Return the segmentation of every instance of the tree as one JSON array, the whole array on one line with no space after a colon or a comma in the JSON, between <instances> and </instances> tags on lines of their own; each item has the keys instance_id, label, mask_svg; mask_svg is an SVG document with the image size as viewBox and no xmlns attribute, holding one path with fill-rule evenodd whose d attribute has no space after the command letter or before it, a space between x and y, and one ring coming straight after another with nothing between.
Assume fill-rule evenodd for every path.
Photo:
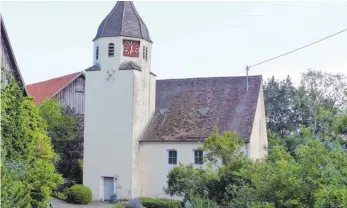
<instances>
[{"instance_id":1,"label":"tree","mask_svg":"<svg viewBox=\"0 0 347 208\"><path fill-rule=\"evenodd\" d=\"M1 150L2 154L1 161L2 183L1 202L3 207L46 207L52 190L62 183L62 177L56 172L52 161L55 156L50 139L45 131L46 123L39 114L37 107L33 103L31 98L23 97L23 91L14 80L7 76L10 80L8 84L1 91L1 114L2 118L1 127Z\"/></svg>"},{"instance_id":2,"label":"tree","mask_svg":"<svg viewBox=\"0 0 347 208\"><path fill-rule=\"evenodd\" d=\"M346 170L347 164L347 152L336 144L328 144L318 139L311 132L309 128L301 128L300 132L290 136L296 141L300 141L300 143L293 145L291 150L287 152L287 147L279 144L277 136L271 135L273 142L267 157L262 160L250 160L240 152L242 142L237 139L237 134L228 132L221 135L214 133L200 147L208 152L205 156L205 162L215 165L204 170L188 166L180 165L172 169L168 175L168 194L180 194L187 200L197 197L215 202L221 207L238 207L242 208L265 207L287 208L300 207L314 208L319 207L346 207L347 174Z\"/></svg>"},{"instance_id":3,"label":"tree","mask_svg":"<svg viewBox=\"0 0 347 208\"><path fill-rule=\"evenodd\" d=\"M81 118L76 115L73 109L68 107L64 107L56 101L52 99L44 101L39 107L40 114L47 122L47 131L52 141L55 150L59 157L55 163L58 172L62 174L66 181L68 186L72 185L76 183L81 184L82 182L82 170L81 163L83 156L83 124Z\"/></svg>"},{"instance_id":4,"label":"tree","mask_svg":"<svg viewBox=\"0 0 347 208\"><path fill-rule=\"evenodd\" d=\"M342 74L331 74L313 70L309 70L301 75L301 86L294 87L289 76L283 80L277 80L273 77L266 82L264 86L264 92L267 118L268 120L267 124L268 129L282 137L289 135L294 134L299 130L301 126L306 126L310 128L313 134L320 136L325 135L326 137L327 132L331 132L333 116L340 114L342 110L347 107L347 96L345 96L345 91L347 87L347 77Z\"/></svg>"},{"instance_id":5,"label":"tree","mask_svg":"<svg viewBox=\"0 0 347 208\"><path fill-rule=\"evenodd\" d=\"M303 96L293 85L290 77L289 76L284 80L277 80L273 77L266 82L264 88L265 104L266 108L267 124L268 129L276 133L281 136L288 135L298 130L301 125L305 125L310 122L310 118L308 109L307 105Z\"/></svg>"},{"instance_id":6,"label":"tree","mask_svg":"<svg viewBox=\"0 0 347 208\"><path fill-rule=\"evenodd\" d=\"M237 133L233 132L224 132L221 136L218 132L217 128L214 133L210 136L202 143L200 148L206 152L204 160L207 166L205 169L194 168L191 164L186 166L181 164L178 166L173 168L168 175L168 186L165 191L167 194L184 196L185 200L191 200L196 197L201 198L207 198L212 201L224 206L228 206L230 200L234 198L235 194L239 191L239 188L242 184L247 183L247 179L240 175L238 171L250 162L246 155L241 151L241 147L244 145L244 141L240 139Z\"/></svg>"},{"instance_id":7,"label":"tree","mask_svg":"<svg viewBox=\"0 0 347 208\"><path fill-rule=\"evenodd\" d=\"M338 110L344 109L347 105L347 98L344 93L347 87L347 77L341 73L335 74L327 73L315 70L308 70L307 72L302 74L301 83L300 87L306 96L310 111L310 112L314 120L309 124L313 134L316 134L320 132L320 128L322 124L319 121L319 116L321 107L322 107L330 111L331 113L336 114Z\"/></svg>"}]
</instances>

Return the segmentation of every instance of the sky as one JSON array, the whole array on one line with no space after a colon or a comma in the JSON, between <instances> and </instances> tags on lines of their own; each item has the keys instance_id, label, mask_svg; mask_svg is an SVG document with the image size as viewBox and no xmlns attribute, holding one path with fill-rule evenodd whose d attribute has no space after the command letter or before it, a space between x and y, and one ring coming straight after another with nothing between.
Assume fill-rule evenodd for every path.
<instances>
[{"instance_id":1,"label":"sky","mask_svg":"<svg viewBox=\"0 0 347 208\"><path fill-rule=\"evenodd\" d=\"M347 28L347 1L333 2L274 2L246 1L214 2L135 1L135 7L147 26L153 43L152 60L152 67L151 71L157 74L157 79L228 76L244 76L246 65L252 65L315 41L329 35ZM52 2L44 1L29 2L11 1L3 1L2 6L2 12L6 27L17 61L26 85L86 69L93 64L93 39L101 22L112 9L116 1L95 2L85 1L56 1ZM265 80L274 75L278 80L290 75L296 85L300 82L300 74L309 69L314 69L334 73L342 72L347 76L347 31L336 36L292 54L258 66L251 68L249 75L262 75Z\"/></svg>"}]
</instances>

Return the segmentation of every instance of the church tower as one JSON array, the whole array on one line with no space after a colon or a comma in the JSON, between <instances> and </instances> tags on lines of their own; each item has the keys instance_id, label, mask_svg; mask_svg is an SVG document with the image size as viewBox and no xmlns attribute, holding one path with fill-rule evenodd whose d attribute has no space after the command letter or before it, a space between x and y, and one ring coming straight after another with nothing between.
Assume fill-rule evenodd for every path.
<instances>
[{"instance_id":1,"label":"church tower","mask_svg":"<svg viewBox=\"0 0 347 208\"><path fill-rule=\"evenodd\" d=\"M93 200L108 200L115 194L117 198L132 197L140 196L141 186L139 148L139 142L155 110L155 88L156 80L155 76L151 71L151 58L152 44L147 27L135 9L133 2L118 1L114 7L101 23L94 39L93 60L93 66L86 70L84 145L83 178L83 184L91 188L93 195Z\"/></svg>"}]
</instances>

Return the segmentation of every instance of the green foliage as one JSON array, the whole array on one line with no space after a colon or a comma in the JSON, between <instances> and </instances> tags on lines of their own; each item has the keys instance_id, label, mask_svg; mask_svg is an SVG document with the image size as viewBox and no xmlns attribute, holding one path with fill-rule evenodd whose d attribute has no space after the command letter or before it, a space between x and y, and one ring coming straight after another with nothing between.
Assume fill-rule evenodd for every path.
<instances>
[{"instance_id":1,"label":"green foliage","mask_svg":"<svg viewBox=\"0 0 347 208\"><path fill-rule=\"evenodd\" d=\"M2 207L46 207L52 190L62 183L62 179L60 175L55 172L54 166L51 162L55 156L50 139L45 131L46 123L39 114L37 107L33 103L31 98L23 97L23 91L14 80L10 79L9 84L1 90L1 114L2 118L1 127L1 147L2 157L1 155L2 186L1 199Z\"/></svg>"},{"instance_id":2,"label":"green foliage","mask_svg":"<svg viewBox=\"0 0 347 208\"><path fill-rule=\"evenodd\" d=\"M209 200L214 201L221 205L227 205L232 198L238 193L241 185L249 183L249 180L241 175L238 171L251 162L240 150L243 143L235 132L225 132L221 136L216 129L214 134L207 138L200 148L208 153L205 154L205 160L208 166L204 169L195 168L191 165L185 166L181 164L175 167L169 172L168 177L166 193L172 195L184 196L185 201L190 201L194 197L202 198L203 199L207 197ZM212 167L217 167L215 172Z\"/></svg>"},{"instance_id":3,"label":"green foliage","mask_svg":"<svg viewBox=\"0 0 347 208\"><path fill-rule=\"evenodd\" d=\"M68 189L67 194L67 201L72 203L79 204L87 204L91 202L92 200L92 194L91 189L83 185L77 184Z\"/></svg>"},{"instance_id":4,"label":"green foliage","mask_svg":"<svg viewBox=\"0 0 347 208\"><path fill-rule=\"evenodd\" d=\"M180 164L173 168L167 176L168 180L168 187L164 190L168 194L182 196L189 200L190 196L199 195L203 196L207 190L207 186L206 181L209 181L213 176L210 169L197 169L192 166L194 165L186 165Z\"/></svg>"},{"instance_id":5,"label":"green foliage","mask_svg":"<svg viewBox=\"0 0 347 208\"><path fill-rule=\"evenodd\" d=\"M341 208L347 207L347 189L340 189L340 187L334 186L326 186L315 193L315 196L314 196L316 200L314 208L332 207Z\"/></svg>"},{"instance_id":6,"label":"green foliage","mask_svg":"<svg viewBox=\"0 0 347 208\"><path fill-rule=\"evenodd\" d=\"M303 97L303 93L300 93L299 90L294 87L290 77L289 76L285 79L280 81L275 79L275 77L273 77L266 82L264 86L264 94L266 110L268 120L267 124L267 128L281 136L287 135L293 132L301 126L299 125L307 125L310 121L309 111L306 100Z\"/></svg>"},{"instance_id":7,"label":"green foliage","mask_svg":"<svg viewBox=\"0 0 347 208\"><path fill-rule=\"evenodd\" d=\"M206 140L202 147L205 151L209 151L209 156L204 159L208 162L224 161L214 168L209 168L202 170L189 166L180 165L173 168L168 175L168 185L167 189L169 194L184 196L184 200L190 202L197 198L202 203L203 199L217 203L218 207L259 208L284 208L303 207L307 208L346 207L347 195L347 151L335 145L327 145L324 140L332 140L329 136L323 140L312 134L309 128L301 128L300 132L289 137L293 141L290 145L285 143L275 134L270 132L269 137L271 141L268 157L263 160L251 160L238 153L239 142L236 138L230 137L231 133L224 133L223 136L216 133ZM225 138L231 138L228 142ZM231 155L230 157L224 155Z\"/></svg>"},{"instance_id":8,"label":"green foliage","mask_svg":"<svg viewBox=\"0 0 347 208\"><path fill-rule=\"evenodd\" d=\"M65 185L60 187L59 190L62 191L66 188L76 183L81 184L82 182L82 167L81 162L83 155L83 130L82 123L74 112L69 108L65 108L60 104L54 100L47 100L39 106L39 110L40 114L47 122L47 130L53 144L55 152L58 154L55 164L57 171L62 174L66 181Z\"/></svg>"},{"instance_id":9,"label":"green foliage","mask_svg":"<svg viewBox=\"0 0 347 208\"><path fill-rule=\"evenodd\" d=\"M341 134L343 135L347 135L347 114L340 114L342 115L338 115L334 121L333 126L334 132L339 135Z\"/></svg>"},{"instance_id":10,"label":"green foliage","mask_svg":"<svg viewBox=\"0 0 347 208\"><path fill-rule=\"evenodd\" d=\"M320 137L324 137L328 138L332 132L334 116L338 115L342 111L347 108L347 97L344 91L347 86L347 77L342 74L331 74L313 70L309 70L301 75L301 83L299 87L294 87L289 76L283 80L277 80L273 77L266 82L264 88L264 92L266 111L268 120L267 125L268 129L282 137L290 135L297 132L301 126L306 126L311 130L312 134Z\"/></svg>"},{"instance_id":11,"label":"green foliage","mask_svg":"<svg viewBox=\"0 0 347 208\"><path fill-rule=\"evenodd\" d=\"M63 191L61 192L57 190L54 190L51 195L52 196L58 199L65 200L67 199L67 193L66 195L67 188L66 191Z\"/></svg>"},{"instance_id":12,"label":"green foliage","mask_svg":"<svg viewBox=\"0 0 347 208\"><path fill-rule=\"evenodd\" d=\"M224 132L222 136L219 133L217 128L214 133L214 134L207 138L201 146L200 149L205 150L203 151L208 152L205 155L205 159L209 163L213 165L219 165L221 162L221 165L227 165L232 161L231 158L235 158L235 156L240 156L244 154L240 151L240 149L244 144L245 140L240 139L238 134L234 132Z\"/></svg>"},{"instance_id":13,"label":"green foliage","mask_svg":"<svg viewBox=\"0 0 347 208\"><path fill-rule=\"evenodd\" d=\"M31 186L27 181L28 173L24 168L23 164L12 161L6 161L2 158L1 175L1 205L4 207L30 207L31 198L30 195Z\"/></svg>"},{"instance_id":14,"label":"green foliage","mask_svg":"<svg viewBox=\"0 0 347 208\"><path fill-rule=\"evenodd\" d=\"M119 202L115 204L114 203L113 208L127 208L127 205L123 202Z\"/></svg>"},{"instance_id":15,"label":"green foliage","mask_svg":"<svg viewBox=\"0 0 347 208\"><path fill-rule=\"evenodd\" d=\"M181 201L168 199L155 198L151 198L143 197L138 199L142 200L141 201L144 207L149 208L177 208L181 207Z\"/></svg>"},{"instance_id":16,"label":"green foliage","mask_svg":"<svg viewBox=\"0 0 347 208\"><path fill-rule=\"evenodd\" d=\"M190 200L185 203L185 207L194 208L216 208L218 207L217 203L205 198L204 198L193 196Z\"/></svg>"}]
</instances>

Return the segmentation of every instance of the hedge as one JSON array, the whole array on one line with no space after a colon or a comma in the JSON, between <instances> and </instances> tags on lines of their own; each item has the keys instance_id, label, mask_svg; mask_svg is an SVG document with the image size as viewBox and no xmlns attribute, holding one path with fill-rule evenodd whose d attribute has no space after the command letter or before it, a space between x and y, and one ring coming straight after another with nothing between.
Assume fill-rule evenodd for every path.
<instances>
[{"instance_id":1,"label":"hedge","mask_svg":"<svg viewBox=\"0 0 347 208\"><path fill-rule=\"evenodd\" d=\"M86 186L78 184L69 188L67 192L67 201L71 203L80 204L87 204L91 202L92 200L92 193L90 189Z\"/></svg>"},{"instance_id":2,"label":"hedge","mask_svg":"<svg viewBox=\"0 0 347 208\"><path fill-rule=\"evenodd\" d=\"M144 207L149 208L180 208L181 206L181 201L169 199L155 198L151 198L143 197L138 199L142 200L141 201Z\"/></svg>"}]
</instances>

